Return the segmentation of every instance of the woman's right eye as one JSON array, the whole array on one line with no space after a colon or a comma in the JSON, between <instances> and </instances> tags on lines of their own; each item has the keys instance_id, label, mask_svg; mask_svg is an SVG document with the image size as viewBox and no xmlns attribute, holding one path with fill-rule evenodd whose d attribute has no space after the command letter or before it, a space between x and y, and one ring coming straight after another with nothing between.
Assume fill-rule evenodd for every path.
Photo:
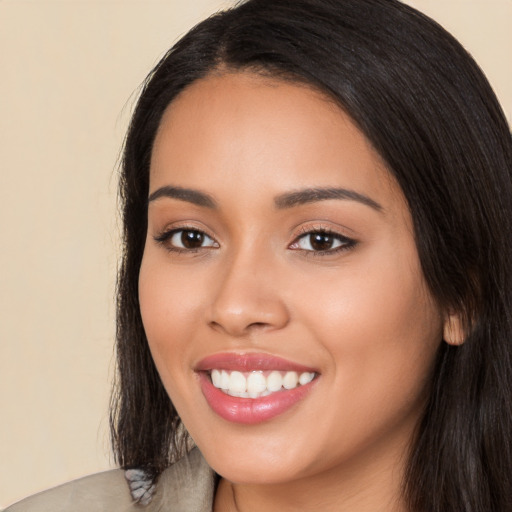
<instances>
[{"instance_id":1,"label":"woman's right eye","mask_svg":"<svg viewBox=\"0 0 512 512\"><path fill-rule=\"evenodd\" d=\"M194 229L175 229L164 233L155 238L156 241L166 246L169 250L184 251L192 251L204 248L215 247L219 247L218 243L202 231Z\"/></svg>"}]
</instances>

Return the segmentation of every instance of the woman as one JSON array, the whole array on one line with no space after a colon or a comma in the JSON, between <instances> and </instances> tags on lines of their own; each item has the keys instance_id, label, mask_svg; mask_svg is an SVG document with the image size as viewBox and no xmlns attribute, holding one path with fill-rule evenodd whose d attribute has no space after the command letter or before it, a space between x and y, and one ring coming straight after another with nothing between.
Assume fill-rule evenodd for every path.
<instances>
[{"instance_id":1,"label":"woman","mask_svg":"<svg viewBox=\"0 0 512 512\"><path fill-rule=\"evenodd\" d=\"M136 108L126 141L121 185L125 250L119 281L118 326L118 391L113 401L112 428L115 453L132 491L118 471L92 477L18 504L9 510L133 510L142 504L149 510L289 510L479 512L512 510L511 409L511 293L512 145L509 128L486 79L461 46L434 22L396 0L251 0L202 22L171 49L148 78Z\"/></svg>"}]
</instances>

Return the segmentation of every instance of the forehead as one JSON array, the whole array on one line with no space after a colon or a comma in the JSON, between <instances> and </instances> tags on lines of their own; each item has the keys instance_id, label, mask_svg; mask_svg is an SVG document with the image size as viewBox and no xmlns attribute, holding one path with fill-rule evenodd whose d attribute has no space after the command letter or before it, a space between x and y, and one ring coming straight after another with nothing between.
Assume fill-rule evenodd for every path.
<instances>
[{"instance_id":1,"label":"forehead","mask_svg":"<svg viewBox=\"0 0 512 512\"><path fill-rule=\"evenodd\" d=\"M207 76L193 83L170 104L163 116L153 147L151 167L151 189L171 184L200 188L208 187L213 194L233 187L240 195L248 186L252 189L264 187L268 191L276 194L294 187L345 186L378 196L384 193L401 195L397 185L380 157L350 117L328 96L309 86L245 72Z\"/></svg>"}]
</instances>

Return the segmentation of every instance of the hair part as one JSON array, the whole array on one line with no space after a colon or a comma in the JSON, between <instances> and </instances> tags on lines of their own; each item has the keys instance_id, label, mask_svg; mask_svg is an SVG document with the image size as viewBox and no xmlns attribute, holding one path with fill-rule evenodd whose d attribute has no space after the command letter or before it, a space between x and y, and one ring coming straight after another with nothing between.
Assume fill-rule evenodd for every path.
<instances>
[{"instance_id":1,"label":"hair part","mask_svg":"<svg viewBox=\"0 0 512 512\"><path fill-rule=\"evenodd\" d=\"M187 450L187 435L161 381L150 354L141 319L138 298L138 276L146 239L150 165L153 142L165 109L188 85L215 72L256 72L276 78L310 85L335 100L360 128L387 165L405 195L413 219L415 239L421 266L430 291L444 313L459 315L467 337L461 346L440 345L425 410L412 446L404 483L404 493L411 510L421 512L506 512L512 508L512 351L512 139L503 112L483 73L462 46L433 20L395 0L250 0L201 22L169 50L145 81L126 137L120 181L124 250L118 278L117 333L118 375L112 401L111 425L114 451L121 467L144 467L155 477Z\"/></svg>"}]
</instances>

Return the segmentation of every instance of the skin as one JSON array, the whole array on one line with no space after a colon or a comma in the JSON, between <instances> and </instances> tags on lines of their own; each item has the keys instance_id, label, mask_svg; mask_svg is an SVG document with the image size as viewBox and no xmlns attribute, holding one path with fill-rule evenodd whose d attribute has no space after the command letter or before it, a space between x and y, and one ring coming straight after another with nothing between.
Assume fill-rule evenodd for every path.
<instances>
[{"instance_id":1,"label":"skin","mask_svg":"<svg viewBox=\"0 0 512 512\"><path fill-rule=\"evenodd\" d=\"M139 290L142 316L152 354L163 382L186 427L211 466L223 477L216 495L215 510L266 511L406 511L401 499L400 486L408 447L422 409L432 363L443 336L443 316L427 291L417 255L410 214L401 190L375 151L348 116L321 93L302 85L243 72L213 75L192 84L167 108L155 141L150 168L150 194L165 186L177 186L206 192L216 203L216 208L194 204L183 198L160 197L149 202L147 239L140 273ZM242 425L223 420L212 411L201 392L195 367L204 357L221 352L272 354L316 369L319 374L309 395L289 410L268 421L254 425ZM274 197L302 188L340 187L362 194L380 205L380 209L354 199L327 199L277 209ZM163 241L154 240L170 230L188 229L206 233L205 243L197 249L178 250L181 233ZM310 231L333 231L332 251L312 251Z\"/></svg>"}]
</instances>

